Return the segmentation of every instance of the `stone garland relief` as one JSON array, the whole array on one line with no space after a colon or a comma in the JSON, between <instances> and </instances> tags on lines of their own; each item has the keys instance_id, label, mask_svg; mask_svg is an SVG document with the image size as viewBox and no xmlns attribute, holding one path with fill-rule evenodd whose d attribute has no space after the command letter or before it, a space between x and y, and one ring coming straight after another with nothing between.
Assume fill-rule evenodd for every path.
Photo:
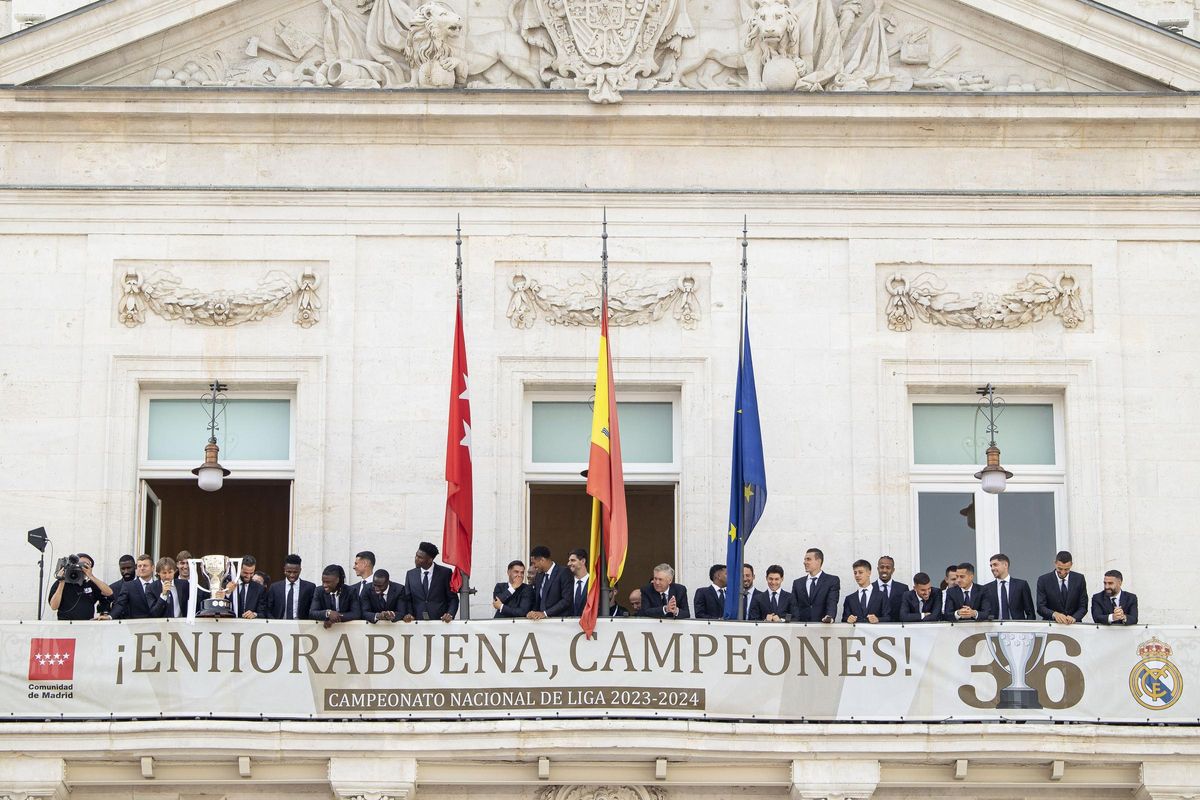
<instances>
[{"instance_id":1,"label":"stone garland relief","mask_svg":"<svg viewBox=\"0 0 1200 800\"><path fill-rule=\"evenodd\" d=\"M480 17L502 29L470 34L462 16L444 1L322 0L321 14L303 25L285 19L247 39L243 49L200 56L173 66L160 66L148 78L153 86L261 86L448 89L459 88L586 88L592 102L614 103L629 89L764 89L799 92L888 90L1027 91L1049 88L1014 78L999 86L979 71L949 67L962 49L957 45L935 53L929 26L912 25L901 31L882 0L736 0L737 18L690 20L686 0L508 0L504 19Z\"/></svg>"},{"instance_id":2,"label":"stone garland relief","mask_svg":"<svg viewBox=\"0 0 1200 800\"><path fill-rule=\"evenodd\" d=\"M630 785L620 786L551 786L538 789L534 800L666 800L668 794L662 788Z\"/></svg>"},{"instance_id":3,"label":"stone garland relief","mask_svg":"<svg viewBox=\"0 0 1200 800\"><path fill-rule=\"evenodd\" d=\"M511 296L506 315L515 329L531 329L539 316L551 325L574 326L598 326L600 321L601 285L594 275L583 273L576 279L567 279L563 285L549 285L518 271L508 281ZM685 329L695 329L700 317L696 278L686 273L664 283L640 280L622 272L610 275L609 288L610 324L616 326L644 325L661 320L669 314Z\"/></svg>"},{"instance_id":4,"label":"stone garland relief","mask_svg":"<svg viewBox=\"0 0 1200 800\"><path fill-rule=\"evenodd\" d=\"M182 320L187 324L224 327L262 320L281 313L295 302L293 322L306 329L319 322L321 303L317 291L319 280L314 271L304 271L295 279L283 271L273 270L267 273L254 289L241 292L219 290L207 292L184 287L182 279L167 270L159 270L146 279L139 271L131 270L124 274L117 309L118 321L131 328L144 323L147 310L169 321Z\"/></svg>"},{"instance_id":5,"label":"stone garland relief","mask_svg":"<svg viewBox=\"0 0 1200 800\"><path fill-rule=\"evenodd\" d=\"M889 329L896 331L910 331L914 319L933 325L972 329L983 328L1015 328L1040 321L1048 315L1057 316L1067 330L1077 328L1086 319L1077 280L1071 273L1063 272L1053 279L1037 273L1029 273L1011 291L1001 294L977 292L966 294L946 290L946 283L931 272L923 272L912 278L896 273L884 281L889 298L885 311Z\"/></svg>"}]
</instances>

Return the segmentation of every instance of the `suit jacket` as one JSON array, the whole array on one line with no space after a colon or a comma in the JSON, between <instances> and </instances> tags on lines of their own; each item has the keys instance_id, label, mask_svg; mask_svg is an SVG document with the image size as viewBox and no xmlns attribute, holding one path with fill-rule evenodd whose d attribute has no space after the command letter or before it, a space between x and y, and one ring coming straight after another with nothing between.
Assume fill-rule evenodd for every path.
<instances>
[{"instance_id":1,"label":"suit jacket","mask_svg":"<svg viewBox=\"0 0 1200 800\"><path fill-rule=\"evenodd\" d=\"M143 587L139 578L132 581L122 583L119 590L114 589L114 597L111 616L115 619L140 619L153 617L152 598ZM151 594L155 591L155 581L151 581L148 588Z\"/></svg>"},{"instance_id":2,"label":"suit jacket","mask_svg":"<svg viewBox=\"0 0 1200 800\"><path fill-rule=\"evenodd\" d=\"M1008 581L1008 619L1017 620L1032 620L1036 618L1031 592L1028 582L1021 579L1009 576ZM981 618L989 620L999 620L1001 612L999 600L999 580L990 583L980 587L982 593Z\"/></svg>"},{"instance_id":3,"label":"suit jacket","mask_svg":"<svg viewBox=\"0 0 1200 800\"><path fill-rule=\"evenodd\" d=\"M808 596L807 587L809 576L805 575L795 580L792 586L793 601L796 609L796 621L805 622L819 622L827 616L834 620L838 619L837 606L840 595L840 579L836 576L822 572L820 578L817 582L812 597Z\"/></svg>"},{"instance_id":4,"label":"suit jacket","mask_svg":"<svg viewBox=\"0 0 1200 800\"><path fill-rule=\"evenodd\" d=\"M720 601L718 593L711 584L695 591L693 605L695 619L723 619L724 613L724 605Z\"/></svg>"},{"instance_id":5,"label":"suit jacket","mask_svg":"<svg viewBox=\"0 0 1200 800\"><path fill-rule=\"evenodd\" d=\"M286 618L287 612L287 595L288 583L287 578L274 582L268 587L266 616L271 619L281 620ZM300 595L297 600L298 610L297 619L307 619L309 610L312 605L314 595L317 588L313 582L300 578L297 582L295 591Z\"/></svg>"},{"instance_id":6,"label":"suit jacket","mask_svg":"<svg viewBox=\"0 0 1200 800\"><path fill-rule=\"evenodd\" d=\"M841 621L847 622L849 616L855 615L859 623L868 623L867 616L872 614L876 616L880 622L892 622L890 599L885 602L884 594L871 586L865 609L860 601L861 588L856 585L852 590L846 593Z\"/></svg>"},{"instance_id":7,"label":"suit jacket","mask_svg":"<svg viewBox=\"0 0 1200 800\"><path fill-rule=\"evenodd\" d=\"M610 610L610 617L613 618L628 617L630 612L618 604L613 604Z\"/></svg>"},{"instance_id":8,"label":"suit jacket","mask_svg":"<svg viewBox=\"0 0 1200 800\"><path fill-rule=\"evenodd\" d=\"M309 609L308 618L314 620L326 620L328 611L338 611L346 621L363 619L362 617L357 595L350 588L343 585L336 598L321 587L316 589Z\"/></svg>"},{"instance_id":9,"label":"suit jacket","mask_svg":"<svg viewBox=\"0 0 1200 800\"><path fill-rule=\"evenodd\" d=\"M641 590L643 603L637 616L659 618L671 618L672 615L664 613L665 604L661 596L654 588L652 583L648 583ZM667 592L668 598L674 598L678 608L677 619L686 619L690 617L687 590L685 586L673 582L668 588Z\"/></svg>"},{"instance_id":10,"label":"suit jacket","mask_svg":"<svg viewBox=\"0 0 1200 800\"><path fill-rule=\"evenodd\" d=\"M535 587L522 583L514 593L509 583L505 582L494 585L493 597L499 599L502 604L501 608L495 611L494 618L523 618L534 609L537 598Z\"/></svg>"},{"instance_id":11,"label":"suit jacket","mask_svg":"<svg viewBox=\"0 0 1200 800\"><path fill-rule=\"evenodd\" d=\"M255 581L251 580L246 583L246 603L241 603L242 584L239 580L235 580L235 593L238 598L237 602L233 600L233 595L227 594L227 598L236 603L236 612L239 617L247 611L253 611L259 618L267 615L267 602L266 591L263 586Z\"/></svg>"},{"instance_id":12,"label":"suit jacket","mask_svg":"<svg viewBox=\"0 0 1200 800\"><path fill-rule=\"evenodd\" d=\"M890 621L898 621L904 595L910 590L910 587L904 583L893 579L889 584L888 590L889 606L889 613ZM877 579L873 582L876 590L881 591L882 582Z\"/></svg>"},{"instance_id":13,"label":"suit jacket","mask_svg":"<svg viewBox=\"0 0 1200 800\"><path fill-rule=\"evenodd\" d=\"M361 618L371 623L377 622L377 615L382 612L387 611L395 612L397 620L401 620L409 611L409 603L403 586L393 582L389 582L386 593L381 595L375 591L373 586L356 597L360 608ZM352 591L357 587L351 586Z\"/></svg>"},{"instance_id":14,"label":"suit jacket","mask_svg":"<svg viewBox=\"0 0 1200 800\"><path fill-rule=\"evenodd\" d=\"M745 612L743 618L749 620L750 618L750 611L756 598L763 593L762 590L759 590L752 587L746 594L744 597L739 594L739 600L745 604ZM795 602L793 599L793 605Z\"/></svg>"},{"instance_id":15,"label":"suit jacket","mask_svg":"<svg viewBox=\"0 0 1200 800\"><path fill-rule=\"evenodd\" d=\"M152 617L169 618L176 617L174 610L174 602L170 602L162 598L162 580L154 580L149 593L151 602L151 613ZM190 583L185 579L178 579L173 580L173 593L178 600L179 608L178 618L182 618L187 616L190 593Z\"/></svg>"},{"instance_id":16,"label":"suit jacket","mask_svg":"<svg viewBox=\"0 0 1200 800\"><path fill-rule=\"evenodd\" d=\"M439 619L445 614L456 617L459 606L459 596L450 590L451 569L443 565L433 564L431 573L428 597L422 583L422 570L415 567L406 572L405 589L409 606L408 612L416 619Z\"/></svg>"},{"instance_id":17,"label":"suit jacket","mask_svg":"<svg viewBox=\"0 0 1200 800\"><path fill-rule=\"evenodd\" d=\"M782 618L795 620L796 611L792 594L785 590L780 589L778 595L778 610L772 610L770 602L770 590L756 592L746 619L761 621L766 620L768 614L775 613Z\"/></svg>"},{"instance_id":18,"label":"suit jacket","mask_svg":"<svg viewBox=\"0 0 1200 800\"><path fill-rule=\"evenodd\" d=\"M1087 599L1086 580L1082 574L1073 571L1068 573L1067 584L1068 590L1065 604L1061 595L1059 580L1056 572L1053 571L1039 577L1037 581L1037 612L1044 620L1053 620L1053 613L1057 612L1071 616L1077 621L1084 621L1087 610Z\"/></svg>"},{"instance_id":19,"label":"suit jacket","mask_svg":"<svg viewBox=\"0 0 1200 800\"><path fill-rule=\"evenodd\" d=\"M565 617L571 614L573 600L571 590L573 583L571 574L565 567L555 564L550 572L539 574L535 587L536 591L535 608L543 612L549 617Z\"/></svg>"},{"instance_id":20,"label":"suit jacket","mask_svg":"<svg viewBox=\"0 0 1200 800\"><path fill-rule=\"evenodd\" d=\"M942 621L941 611L942 599L941 589L933 588L927 601L921 601L915 590L906 591L901 600L899 615L899 622L935 622ZM923 613L930 613L929 617L923 617Z\"/></svg>"},{"instance_id":21,"label":"suit jacket","mask_svg":"<svg viewBox=\"0 0 1200 800\"><path fill-rule=\"evenodd\" d=\"M1124 622L1113 621L1109 623L1109 616L1114 612L1114 605L1112 599L1106 592L1102 591L1092 596L1091 605L1091 613L1094 622L1101 625L1132 625L1137 624L1138 618L1137 596L1133 593L1122 590L1120 594L1121 607L1125 610L1126 618Z\"/></svg>"},{"instance_id":22,"label":"suit jacket","mask_svg":"<svg viewBox=\"0 0 1200 800\"><path fill-rule=\"evenodd\" d=\"M986 620L983 609L983 587L973 584L970 589L969 603L962 588L958 586L948 588L946 593L947 597L943 621L958 622L980 622ZM977 617L961 619L954 615L961 608L968 606L978 612Z\"/></svg>"}]
</instances>

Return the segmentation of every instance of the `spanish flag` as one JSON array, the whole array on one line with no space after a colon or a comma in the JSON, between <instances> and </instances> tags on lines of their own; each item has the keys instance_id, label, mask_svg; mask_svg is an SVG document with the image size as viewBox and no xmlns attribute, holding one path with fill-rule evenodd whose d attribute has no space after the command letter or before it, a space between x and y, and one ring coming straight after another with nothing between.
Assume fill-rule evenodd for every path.
<instances>
[{"instance_id":1,"label":"spanish flag","mask_svg":"<svg viewBox=\"0 0 1200 800\"><path fill-rule=\"evenodd\" d=\"M617 407L611 360L608 344L607 295L606 290L601 297L601 334L595 386L594 410L590 444L590 453L586 491L593 499L589 556L589 573L588 596L580 623L588 638L593 637L598 614L602 547L605 555L608 585L613 587L622 575L628 548L628 526L618 424Z\"/></svg>"}]
</instances>

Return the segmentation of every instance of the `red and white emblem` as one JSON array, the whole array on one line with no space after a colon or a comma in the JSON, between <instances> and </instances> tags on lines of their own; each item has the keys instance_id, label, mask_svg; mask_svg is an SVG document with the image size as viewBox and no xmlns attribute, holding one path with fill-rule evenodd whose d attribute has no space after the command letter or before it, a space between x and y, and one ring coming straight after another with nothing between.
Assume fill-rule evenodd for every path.
<instances>
[{"instance_id":1,"label":"red and white emblem","mask_svg":"<svg viewBox=\"0 0 1200 800\"><path fill-rule=\"evenodd\" d=\"M28 675L29 681L52 681L73 680L76 639L44 638L33 638L31 642Z\"/></svg>"}]
</instances>

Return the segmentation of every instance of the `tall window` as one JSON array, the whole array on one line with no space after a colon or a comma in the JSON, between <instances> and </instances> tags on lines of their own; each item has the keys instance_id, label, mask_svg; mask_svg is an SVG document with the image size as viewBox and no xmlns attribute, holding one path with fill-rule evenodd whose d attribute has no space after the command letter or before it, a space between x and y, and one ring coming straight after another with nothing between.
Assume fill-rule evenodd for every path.
<instances>
[{"instance_id":1,"label":"tall window","mask_svg":"<svg viewBox=\"0 0 1200 800\"><path fill-rule=\"evenodd\" d=\"M984 494L973 474L983 467L988 440L986 421L976 402L965 396L912 397L912 439L910 471L915 521L917 559L920 569L939 579L947 565L971 561L984 582L988 580L986 564L992 553L1003 552L1010 556L1013 575L1029 580L1049 569L1056 551L1067 546L1062 407L1059 397L1007 396L1007 407L997 419L997 443L1002 452L1001 463L1015 474L1001 495Z\"/></svg>"},{"instance_id":2,"label":"tall window","mask_svg":"<svg viewBox=\"0 0 1200 800\"><path fill-rule=\"evenodd\" d=\"M675 393L638 393L621 391L618 412L631 541L618 599L624 605L629 591L646 583L655 564L676 562L677 495L681 460L679 395ZM586 479L579 473L589 465L592 406L586 394L545 392L526 394L526 467L529 543L549 545L557 562L564 563L569 550L588 547L592 501L585 491Z\"/></svg>"}]
</instances>

